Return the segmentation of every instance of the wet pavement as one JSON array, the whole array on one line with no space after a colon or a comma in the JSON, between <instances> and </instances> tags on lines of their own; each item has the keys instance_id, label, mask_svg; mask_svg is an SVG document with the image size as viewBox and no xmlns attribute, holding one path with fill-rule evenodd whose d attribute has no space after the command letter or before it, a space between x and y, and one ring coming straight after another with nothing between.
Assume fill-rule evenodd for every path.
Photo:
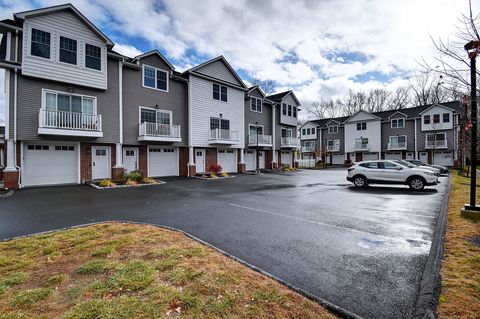
<instances>
[{"instance_id":1,"label":"wet pavement","mask_svg":"<svg viewBox=\"0 0 480 319\"><path fill-rule=\"evenodd\" d=\"M443 184L413 193L403 186L375 186L365 189L355 189L345 179L345 169L318 171L305 170L289 174L242 175L232 179L209 181L180 178L167 179L167 184L149 187L109 190L96 190L86 186L73 186L25 189L8 198L0 199L0 239L81 224L107 220L128 220L166 225L183 230L233 255L323 299L365 318L407 318L411 314L423 269L429 252L434 226L442 198L446 195L446 177L441 178Z\"/></svg>"}]
</instances>

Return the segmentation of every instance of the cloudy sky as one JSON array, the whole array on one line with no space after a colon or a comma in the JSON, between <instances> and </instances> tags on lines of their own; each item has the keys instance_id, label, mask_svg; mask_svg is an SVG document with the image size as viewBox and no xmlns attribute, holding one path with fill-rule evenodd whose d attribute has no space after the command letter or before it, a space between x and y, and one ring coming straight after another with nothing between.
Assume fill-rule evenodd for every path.
<instances>
[{"instance_id":1,"label":"cloudy sky","mask_svg":"<svg viewBox=\"0 0 480 319\"><path fill-rule=\"evenodd\" d=\"M301 1L279 0L264 1L252 0L165 0L161 1L147 0L69 0L115 42L115 50L130 56L157 48L181 71L215 56L224 55L244 80L248 80L252 76L276 81L277 90L294 89L303 105L307 106L315 100L341 96L349 89L380 87L393 88L405 82L419 67L418 62L423 58L431 61L434 51L430 37L448 39L454 35L460 14L467 10L468 0L307 0ZM0 19L11 18L12 13L62 3L62 1L42 0L0 0ZM480 0L473 0L473 6L476 13L480 8ZM0 109L0 124L4 119L4 114ZM4 97L0 96L0 105L4 104ZM2 88L4 79L0 76Z\"/></svg>"}]
</instances>

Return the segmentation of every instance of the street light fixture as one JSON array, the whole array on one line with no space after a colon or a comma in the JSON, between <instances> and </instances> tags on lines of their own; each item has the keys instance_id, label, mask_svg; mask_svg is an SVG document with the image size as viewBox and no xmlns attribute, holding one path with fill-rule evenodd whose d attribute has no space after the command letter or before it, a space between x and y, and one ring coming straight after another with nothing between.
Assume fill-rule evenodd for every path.
<instances>
[{"instance_id":1,"label":"street light fixture","mask_svg":"<svg viewBox=\"0 0 480 319\"><path fill-rule=\"evenodd\" d=\"M470 205L465 205L461 215L468 216L476 215L476 218L479 218L480 207L476 205L476 182L477 174L476 170L477 162L477 129L478 125L477 120L477 109L476 74L476 58L479 52L480 46L480 41L471 41L464 45L464 48L467 52L470 59L471 85L471 160L470 158L471 166L470 197Z\"/></svg>"}]
</instances>

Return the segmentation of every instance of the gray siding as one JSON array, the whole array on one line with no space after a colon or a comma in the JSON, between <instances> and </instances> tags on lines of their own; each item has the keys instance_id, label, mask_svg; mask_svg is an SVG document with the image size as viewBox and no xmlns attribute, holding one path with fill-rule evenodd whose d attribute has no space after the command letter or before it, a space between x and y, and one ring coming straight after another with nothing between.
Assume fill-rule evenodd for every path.
<instances>
[{"instance_id":1,"label":"gray siding","mask_svg":"<svg viewBox=\"0 0 480 319\"><path fill-rule=\"evenodd\" d=\"M142 144L138 142L139 118L139 106L154 107L158 104L160 110L172 111L172 125L181 125L181 132L182 142L176 145L187 145L187 105L186 101L187 87L186 82L176 81L169 78L169 92L145 88L142 85L142 69L135 69L123 67L123 128L124 144L133 145ZM150 55L140 60L141 65L145 64L166 70L171 70L157 55Z\"/></svg>"},{"instance_id":2,"label":"gray siding","mask_svg":"<svg viewBox=\"0 0 480 319\"><path fill-rule=\"evenodd\" d=\"M9 99L9 137L13 139L14 137L14 131L13 127L14 123L14 98L13 100L14 92L14 72L10 70L10 87L9 92L10 90Z\"/></svg>"},{"instance_id":3,"label":"gray siding","mask_svg":"<svg viewBox=\"0 0 480 319\"><path fill-rule=\"evenodd\" d=\"M38 116L42 103L42 89L49 89L64 92L71 88L75 94L83 94L97 97L97 114L102 115L103 138L91 139L92 141L110 143L114 143L119 141L119 130L118 121L119 117L118 90L118 61L114 60L108 60L108 86L107 90L97 90L75 85L44 80L18 75L18 90L17 113L18 123L17 134L18 140L61 139L69 139L64 137L38 136ZM10 116L13 121L13 109ZM13 82L11 87L13 88ZM13 126L11 128L13 132Z\"/></svg>"},{"instance_id":4,"label":"gray siding","mask_svg":"<svg viewBox=\"0 0 480 319\"><path fill-rule=\"evenodd\" d=\"M418 151L426 151L425 146L426 136L428 133L432 133L435 131L421 131L421 119L417 119L417 129L418 147ZM440 150L449 151L453 151L454 149L454 129L451 129L447 130L439 130L437 131L438 133L443 132L447 133L446 134L447 142L447 149L442 149Z\"/></svg>"},{"instance_id":5,"label":"gray siding","mask_svg":"<svg viewBox=\"0 0 480 319\"><path fill-rule=\"evenodd\" d=\"M407 135L407 151L415 151L415 125L413 119L409 119L405 121L405 128L391 128L391 121L381 123L381 129L382 143L381 152L387 152L388 150L389 137L399 135Z\"/></svg>"},{"instance_id":6,"label":"gray siding","mask_svg":"<svg viewBox=\"0 0 480 319\"><path fill-rule=\"evenodd\" d=\"M345 130L344 126L339 126L338 129L338 133L336 134L329 134L328 132L328 128L322 128L322 146L326 146L327 140L331 140L338 139L340 140L340 149L339 154L343 154L345 150Z\"/></svg>"},{"instance_id":7,"label":"gray siding","mask_svg":"<svg viewBox=\"0 0 480 319\"><path fill-rule=\"evenodd\" d=\"M224 63L223 61L219 60L212 63L206 65L194 71L214 78L219 79L223 81L231 83L238 86L243 86L232 73L229 69Z\"/></svg>"},{"instance_id":8,"label":"gray siding","mask_svg":"<svg viewBox=\"0 0 480 319\"><path fill-rule=\"evenodd\" d=\"M245 102L245 144L247 148L248 146L249 124L254 124L258 121L258 124L263 126L263 135L272 135L272 108L270 104L263 104L261 113L252 111L250 107L251 99L248 97L246 97ZM263 98L256 90L252 92L251 91L251 95L259 98Z\"/></svg>"}]
</instances>

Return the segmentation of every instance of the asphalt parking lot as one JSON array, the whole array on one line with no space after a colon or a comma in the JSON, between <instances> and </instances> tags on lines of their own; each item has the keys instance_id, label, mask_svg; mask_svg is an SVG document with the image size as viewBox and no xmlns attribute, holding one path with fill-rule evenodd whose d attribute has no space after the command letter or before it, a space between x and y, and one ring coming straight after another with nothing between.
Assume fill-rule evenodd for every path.
<instances>
[{"instance_id":1,"label":"asphalt parking lot","mask_svg":"<svg viewBox=\"0 0 480 319\"><path fill-rule=\"evenodd\" d=\"M134 189L96 190L86 186L72 186L25 189L8 198L0 200L0 239L82 224L107 220L126 220L171 226L185 231L249 263L321 298L365 318L408 318L415 302L422 272L430 249L433 230L442 198L447 195L446 177L441 178L442 184L414 193L403 186L375 186L365 189L356 189L345 180L346 169L334 169L319 171L304 170L288 174L243 175L232 179L213 181L179 178L167 179L167 184Z\"/></svg>"}]
</instances>

